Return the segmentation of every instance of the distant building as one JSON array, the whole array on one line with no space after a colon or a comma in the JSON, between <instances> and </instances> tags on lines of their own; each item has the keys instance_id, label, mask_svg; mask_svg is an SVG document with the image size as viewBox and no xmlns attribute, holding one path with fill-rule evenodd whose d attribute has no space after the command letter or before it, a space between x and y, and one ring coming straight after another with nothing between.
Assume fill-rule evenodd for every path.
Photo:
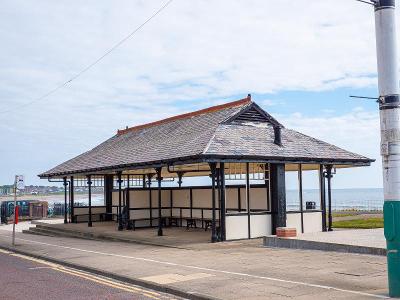
<instances>
[{"instance_id":1,"label":"distant building","mask_svg":"<svg viewBox=\"0 0 400 300\"><path fill-rule=\"evenodd\" d=\"M0 195L8 195L13 193L13 186L11 185L2 185L4 186L0 186Z\"/></svg>"}]
</instances>

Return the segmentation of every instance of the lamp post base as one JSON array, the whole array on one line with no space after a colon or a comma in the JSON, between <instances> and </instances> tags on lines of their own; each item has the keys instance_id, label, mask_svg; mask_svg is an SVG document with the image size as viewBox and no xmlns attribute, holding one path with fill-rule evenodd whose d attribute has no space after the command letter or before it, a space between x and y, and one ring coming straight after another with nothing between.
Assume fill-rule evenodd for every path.
<instances>
[{"instance_id":1,"label":"lamp post base","mask_svg":"<svg viewBox=\"0 0 400 300\"><path fill-rule=\"evenodd\" d=\"M400 298L400 201L385 201L384 206L384 231L387 244L387 255L388 271L389 293L390 297Z\"/></svg>"}]
</instances>

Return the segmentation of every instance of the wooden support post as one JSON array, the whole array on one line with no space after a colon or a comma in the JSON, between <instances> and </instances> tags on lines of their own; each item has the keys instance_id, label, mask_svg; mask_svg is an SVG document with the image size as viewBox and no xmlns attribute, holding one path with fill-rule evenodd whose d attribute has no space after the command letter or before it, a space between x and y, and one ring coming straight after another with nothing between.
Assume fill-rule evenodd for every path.
<instances>
[{"instance_id":1,"label":"wooden support post","mask_svg":"<svg viewBox=\"0 0 400 300\"><path fill-rule=\"evenodd\" d=\"M216 174L216 163L210 163L211 176L212 182L212 221L211 225L212 231L211 242L213 243L217 242L216 227L216 214L215 210L216 206L215 184Z\"/></svg>"},{"instance_id":2,"label":"wooden support post","mask_svg":"<svg viewBox=\"0 0 400 300\"><path fill-rule=\"evenodd\" d=\"M286 227L286 200L285 177L285 164L278 163L280 164L270 164L270 169L271 203L272 225L272 234L276 234L276 227Z\"/></svg>"},{"instance_id":3,"label":"wooden support post","mask_svg":"<svg viewBox=\"0 0 400 300\"><path fill-rule=\"evenodd\" d=\"M63 178L64 192L64 224L66 224L68 223L67 214L68 213L67 210L67 195L68 191L67 193L68 186L67 177L65 177Z\"/></svg>"},{"instance_id":4,"label":"wooden support post","mask_svg":"<svg viewBox=\"0 0 400 300\"><path fill-rule=\"evenodd\" d=\"M88 221L88 227L92 227L92 215L91 198L91 185L92 187L91 175L87 175L88 193L89 210Z\"/></svg>"},{"instance_id":5,"label":"wooden support post","mask_svg":"<svg viewBox=\"0 0 400 300\"><path fill-rule=\"evenodd\" d=\"M119 198L118 211L118 230L121 231L123 230L122 217L122 172L118 172L117 174L118 180L117 179L118 185Z\"/></svg>"},{"instance_id":6,"label":"wooden support post","mask_svg":"<svg viewBox=\"0 0 400 300\"><path fill-rule=\"evenodd\" d=\"M250 175L249 164L247 161L246 166L246 195L247 207L248 225L248 239L252 238L251 237L251 221L250 198Z\"/></svg>"},{"instance_id":7,"label":"wooden support post","mask_svg":"<svg viewBox=\"0 0 400 300\"><path fill-rule=\"evenodd\" d=\"M156 168L157 179L158 185L158 236L163 236L162 221L162 196L161 183L163 178L161 177L162 167L158 167L160 168Z\"/></svg>"}]
</instances>

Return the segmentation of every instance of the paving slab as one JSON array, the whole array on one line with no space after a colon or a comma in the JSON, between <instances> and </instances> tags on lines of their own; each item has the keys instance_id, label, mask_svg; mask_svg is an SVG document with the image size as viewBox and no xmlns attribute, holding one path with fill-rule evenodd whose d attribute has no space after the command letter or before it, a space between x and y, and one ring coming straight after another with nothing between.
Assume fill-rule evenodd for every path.
<instances>
[{"instance_id":1,"label":"paving slab","mask_svg":"<svg viewBox=\"0 0 400 300\"><path fill-rule=\"evenodd\" d=\"M152 288L172 292L179 296L196 299L314 299L322 296L326 299L382 299L387 298L386 258L379 256L291 249L273 249L263 247L261 240L243 241L201 245L197 247L185 248L158 247L151 245L79 239L62 237L36 236L18 233L16 250L95 272ZM10 248L10 232L0 230L0 247Z\"/></svg>"}]
</instances>

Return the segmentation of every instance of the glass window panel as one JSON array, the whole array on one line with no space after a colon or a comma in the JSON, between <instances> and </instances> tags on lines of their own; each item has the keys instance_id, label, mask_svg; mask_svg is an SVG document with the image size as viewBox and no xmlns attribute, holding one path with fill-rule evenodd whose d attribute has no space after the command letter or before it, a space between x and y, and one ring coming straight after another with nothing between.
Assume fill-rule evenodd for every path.
<instances>
[{"instance_id":1,"label":"glass window panel","mask_svg":"<svg viewBox=\"0 0 400 300\"><path fill-rule=\"evenodd\" d=\"M287 211L299 211L300 209L299 187L298 175L298 171L286 171L285 175L286 199Z\"/></svg>"},{"instance_id":2,"label":"glass window panel","mask_svg":"<svg viewBox=\"0 0 400 300\"><path fill-rule=\"evenodd\" d=\"M302 174L303 180L303 208L305 211L308 207L308 209L312 209L314 206L317 210L321 209L320 200L320 185L319 170L303 170ZM309 204L307 207L307 202L309 202Z\"/></svg>"}]
</instances>

